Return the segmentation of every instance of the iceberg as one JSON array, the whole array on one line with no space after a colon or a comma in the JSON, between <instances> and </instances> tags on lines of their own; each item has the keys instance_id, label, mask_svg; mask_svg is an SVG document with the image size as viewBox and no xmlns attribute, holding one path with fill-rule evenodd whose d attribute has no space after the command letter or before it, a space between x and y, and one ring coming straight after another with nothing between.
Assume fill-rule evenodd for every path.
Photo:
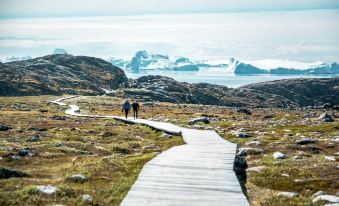
<instances>
[{"instance_id":1,"label":"iceberg","mask_svg":"<svg viewBox=\"0 0 339 206\"><path fill-rule=\"evenodd\" d=\"M171 57L167 55L161 54L156 54L150 53L146 51L138 51L132 58L131 60L126 60L114 58L110 58L108 61L112 63L115 66L117 66L125 70L133 71L134 72L138 72L142 70L163 70L186 71L198 71L203 68L221 68L221 67L225 68L228 66L224 64L211 64L207 61L193 61L186 57L178 56Z\"/></svg>"},{"instance_id":2,"label":"iceberg","mask_svg":"<svg viewBox=\"0 0 339 206\"><path fill-rule=\"evenodd\" d=\"M332 63L328 64L320 61L307 63L287 60L271 59L254 61L250 61L242 60L231 57L229 60L227 71L230 73L239 74L339 74L339 65L336 63Z\"/></svg>"}]
</instances>

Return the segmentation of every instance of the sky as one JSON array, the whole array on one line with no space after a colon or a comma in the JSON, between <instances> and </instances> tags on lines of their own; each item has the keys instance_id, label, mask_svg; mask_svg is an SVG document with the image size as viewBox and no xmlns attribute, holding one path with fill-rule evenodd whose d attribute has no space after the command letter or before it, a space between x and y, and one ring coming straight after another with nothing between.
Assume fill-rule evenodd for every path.
<instances>
[{"instance_id":1,"label":"sky","mask_svg":"<svg viewBox=\"0 0 339 206\"><path fill-rule=\"evenodd\" d=\"M24 56L29 55L33 57L49 54L56 48L64 48L70 53L76 55L86 55L104 58L114 57L121 58L131 58L136 51L141 50L177 56L184 56L196 59L227 61L231 56L249 60L268 59L286 59L300 61L322 61L326 62L339 61L339 0L272 0L268 1L258 0L244 0L240 1L220 0L173 0L169 1L161 0L60 0L0 0L0 59L12 56Z\"/></svg>"}]
</instances>

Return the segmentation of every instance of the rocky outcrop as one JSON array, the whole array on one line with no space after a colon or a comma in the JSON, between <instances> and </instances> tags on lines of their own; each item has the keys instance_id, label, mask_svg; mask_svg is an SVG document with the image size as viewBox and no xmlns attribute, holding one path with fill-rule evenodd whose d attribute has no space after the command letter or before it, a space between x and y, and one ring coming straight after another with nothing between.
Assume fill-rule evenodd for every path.
<instances>
[{"instance_id":1,"label":"rocky outcrop","mask_svg":"<svg viewBox=\"0 0 339 206\"><path fill-rule=\"evenodd\" d=\"M329 103L333 105L339 105L339 77L335 77L333 78L305 78L291 79L272 81L266 82L247 85L240 88L250 90L253 92L258 92L268 94L276 95L287 99L293 102L302 107L307 106L315 106L322 105L326 103Z\"/></svg>"},{"instance_id":2,"label":"rocky outcrop","mask_svg":"<svg viewBox=\"0 0 339 206\"><path fill-rule=\"evenodd\" d=\"M126 76L122 70L101 59L83 56L76 56L65 54L54 54L29 60L11 62L4 64L0 64L0 73L1 77L0 82L0 96L14 96L37 95L54 95L71 94L94 95L102 94L105 92L100 88L113 89L122 87L128 80Z\"/></svg>"},{"instance_id":3,"label":"rocky outcrop","mask_svg":"<svg viewBox=\"0 0 339 206\"><path fill-rule=\"evenodd\" d=\"M176 103L201 104L240 107L281 107L296 106L293 102L283 97L277 95L262 93L264 92L253 91L246 89L234 89L219 85L215 85L204 83L191 84L184 82L178 82L171 78L162 76L156 76L150 75L141 77L135 80L130 80L129 87L123 90L127 97L142 99L146 101L160 101Z\"/></svg>"},{"instance_id":4,"label":"rocky outcrop","mask_svg":"<svg viewBox=\"0 0 339 206\"><path fill-rule=\"evenodd\" d=\"M133 98L148 102L158 101L185 104L195 104L216 105L243 108L259 107L264 108L283 108L328 105L334 106L339 104L339 77L332 78L312 79L296 79L282 80L253 84L234 89L225 86L202 83L188 84L190 83L174 81L174 79L162 76L144 76L134 80L130 79L128 80L123 70L101 59L83 56L75 56L67 54L54 54L29 60L12 62L4 64L0 62L0 96L48 95L62 95L67 94L90 95L97 95L104 94L105 90L110 91L109 94L114 96L118 94L122 97ZM252 113L246 109L238 109L237 112L248 114ZM179 63L187 61L185 58L178 59ZM142 58L146 55L140 51L139 57ZM165 55L161 58L168 58Z\"/></svg>"}]
</instances>

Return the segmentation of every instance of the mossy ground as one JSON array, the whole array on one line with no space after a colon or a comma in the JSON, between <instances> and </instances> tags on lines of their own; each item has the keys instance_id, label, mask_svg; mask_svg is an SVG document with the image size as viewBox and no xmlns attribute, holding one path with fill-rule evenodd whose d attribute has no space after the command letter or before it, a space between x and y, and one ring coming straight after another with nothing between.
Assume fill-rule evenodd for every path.
<instances>
[{"instance_id":1,"label":"mossy ground","mask_svg":"<svg viewBox=\"0 0 339 206\"><path fill-rule=\"evenodd\" d=\"M0 122L14 128L5 132L0 132L0 166L22 170L30 174L30 178L14 178L0 181L0 204L25 205L35 205L58 204L75 205L88 204L81 201L81 194L92 194L94 201L90 204L107 205L118 205L133 183L144 164L162 151L176 145L183 144L182 138L178 137L167 139L161 137L161 133L143 126L126 124L112 120L69 117L65 120L53 120L49 117L56 115L64 116L65 107L51 105L47 107L47 101L59 98L47 95L38 97L22 97L0 98ZM263 149L264 154L246 156L249 167L262 166L267 166L269 169L259 172L248 172L246 187L251 205L312 205L312 194L320 190L325 191L330 194L335 194L338 190L337 161L326 160L324 156L333 156L338 155L339 124L337 120L331 123L322 123L317 118L324 110L305 111L301 110L251 109L252 115L239 114L232 108L198 105L180 105L165 103L159 103L154 106L142 106L139 117L170 122L181 126L204 129L214 129L227 140L236 143L241 147L253 147ZM79 105L82 113L113 115L122 115L120 104L125 100L117 98L105 97L83 97L67 100L67 103ZM59 188L58 193L52 197L35 193L35 186L50 184ZM35 153L32 156L10 161L7 157L11 153L16 154L18 150L26 147ZM72 183L66 180L67 176L80 173L89 178L85 183ZM210 124L198 124L191 126L187 124L188 120L200 116L209 116ZM253 137L247 138L237 138L231 133L241 128L246 128ZM35 133L34 128L46 129L40 132L42 141L36 142L25 141ZM297 145L295 140L307 137L317 139L317 143L305 145ZM299 197L291 198L281 197L276 194L281 191L299 192ZM272 155L276 150L287 154L287 159L281 160L273 160ZM245 145L253 139L259 140L261 145ZM105 137L104 132L111 132L112 136ZM328 111L335 116L339 114L332 111ZM292 159L298 155L302 159ZM144 148L151 145L153 149Z\"/></svg>"},{"instance_id":2,"label":"mossy ground","mask_svg":"<svg viewBox=\"0 0 339 206\"><path fill-rule=\"evenodd\" d=\"M161 152L173 146L183 144L182 137L174 137L170 139L162 138L161 133L139 125L125 124L114 120L77 118L69 117L64 120L54 120L50 118L55 115L64 116L64 108L53 105L47 106L47 101L56 99L58 97L26 97L0 98L0 122L13 128L7 131L0 131L0 166L26 172L31 176L27 178L0 179L0 205L49 205L53 204L76 205L91 204L96 205L118 205L133 183L145 163ZM58 187L58 192L51 196L36 193L35 185L52 185ZM89 180L82 183L67 182L66 178L73 174L84 174ZM18 160L13 160L9 157L17 154L21 148L29 148L33 156L22 157ZM89 203L82 202L81 197L84 193L93 196L93 202ZM36 142L26 141L36 133L40 133L40 141ZM110 132L111 135L104 136L104 132ZM99 109L103 106L97 103Z\"/></svg>"}]
</instances>

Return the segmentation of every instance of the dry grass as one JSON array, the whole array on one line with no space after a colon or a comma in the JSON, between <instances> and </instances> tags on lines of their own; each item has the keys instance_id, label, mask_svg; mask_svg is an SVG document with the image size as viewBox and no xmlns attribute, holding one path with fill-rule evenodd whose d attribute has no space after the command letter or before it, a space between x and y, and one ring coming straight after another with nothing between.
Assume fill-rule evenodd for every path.
<instances>
[{"instance_id":1,"label":"dry grass","mask_svg":"<svg viewBox=\"0 0 339 206\"><path fill-rule=\"evenodd\" d=\"M65 120L51 120L51 116L57 115L64 116L64 109L57 106L46 106L47 100L53 100L58 97L46 96L42 97L24 97L0 98L0 122L14 128L5 132L0 132L0 154L3 158L0 162L1 166L22 170L32 174L30 178L0 180L0 204L32 204L36 205L55 204L80 205L85 203L81 202L81 194L91 194L95 200L90 204L107 205L118 205L135 180L143 165L160 152L178 144L184 144L179 136L169 139L160 138L160 133L143 126L125 124L111 120L97 119L82 119L69 117ZM252 109L253 115L238 114L233 108L197 105L180 105L165 103L156 103L155 106L141 106L140 117L155 120L172 122L181 126L205 129L214 129L227 140L237 143L242 147L254 147L263 149L266 153L258 155L251 155L246 157L249 167L260 166L266 166L270 169L259 172L251 172L247 174L247 187L249 199L252 205L312 205L312 194L319 190L323 190L330 194L335 194L338 190L337 162L325 160L324 156L335 156L338 149L337 143L331 139L335 137L339 139L339 125L338 120L332 123L322 123L316 118L324 111L318 110L309 112L300 110ZM125 100L111 97L83 97L66 101L70 104L79 104L82 113L113 115L122 115L120 106ZM56 196L44 196L35 192L34 185L52 184L60 189ZM29 157L24 157L19 160L10 161L6 158L11 153L16 154L18 149L29 147L36 155ZM72 183L65 180L67 176L79 173L83 174L90 179L83 183ZM199 123L193 126L187 125L188 120L203 115L208 116L211 123L207 125ZM41 128L47 130L41 132L41 141L34 143L25 141L36 132L28 128ZM247 138L236 138L231 132L241 128L246 128L253 137ZM316 143L308 145L297 145L294 140L309 137L317 139ZM280 197L276 194L281 191L299 192L299 197L291 198ZM276 150L288 155L286 160L273 160L272 155ZM254 146L246 146L245 144L255 138L260 141L262 145ZM103 132L111 132L113 136L103 137ZM151 145L155 145L155 149L142 149ZM301 155L302 159L295 160L291 157ZM312 151L311 147L319 148L318 153ZM63 146L56 146L59 142L64 142Z\"/></svg>"}]
</instances>

